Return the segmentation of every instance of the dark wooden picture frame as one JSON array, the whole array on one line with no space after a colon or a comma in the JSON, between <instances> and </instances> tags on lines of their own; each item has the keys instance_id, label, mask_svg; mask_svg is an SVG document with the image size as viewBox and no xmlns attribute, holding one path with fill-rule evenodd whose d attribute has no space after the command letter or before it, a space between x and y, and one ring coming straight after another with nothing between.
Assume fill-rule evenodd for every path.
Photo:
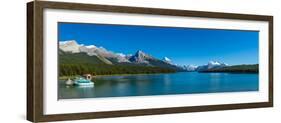
<instances>
[{"instance_id":1,"label":"dark wooden picture frame","mask_svg":"<svg viewBox=\"0 0 281 123\"><path fill-rule=\"evenodd\" d=\"M256 15L240 14L226 13L208 12L194 11L180 10L160 9L148 8L130 7L120 6L98 5L89 4L71 3L53 2L35 1L27 3L27 120L34 122L60 121L65 120L74 120L87 119L102 118L115 117L132 116L147 115L164 114L177 113L194 112L207 111L222 110L241 109L248 108L271 107L273 106L273 16ZM43 112L43 95L44 97L43 91L44 87L43 82L43 61L43 20L44 22L43 13L44 9L48 9L46 8L57 9L77 10L90 11L115 12L118 13L129 13L144 14L161 15L180 16L213 18L241 20L250 20L265 21L269 23L268 30L269 40L269 56L268 60L269 66L269 76L268 81L269 87L268 98L269 96L268 102L245 103L237 104L212 105L204 106L180 107L173 108L171 107L152 109L128 110L85 113L62 114L54 115L45 115Z\"/></svg>"}]
</instances>

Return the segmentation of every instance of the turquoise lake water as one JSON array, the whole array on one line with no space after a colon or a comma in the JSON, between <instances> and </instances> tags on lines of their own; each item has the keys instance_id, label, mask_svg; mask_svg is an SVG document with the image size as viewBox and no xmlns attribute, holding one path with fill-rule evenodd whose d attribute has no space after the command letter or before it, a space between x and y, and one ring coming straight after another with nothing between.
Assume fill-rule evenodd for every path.
<instances>
[{"instance_id":1,"label":"turquoise lake water","mask_svg":"<svg viewBox=\"0 0 281 123\"><path fill-rule=\"evenodd\" d=\"M162 95L179 94L187 94L204 93L227 92L258 91L259 83L258 74L243 74L221 73L209 73L187 72L177 72L179 73L163 74L156 74L138 75L116 76L101 76L94 78L95 85L92 87L66 86L62 80L59 81L58 95L59 99L66 99L87 98L110 97L136 96Z\"/></svg>"}]
</instances>

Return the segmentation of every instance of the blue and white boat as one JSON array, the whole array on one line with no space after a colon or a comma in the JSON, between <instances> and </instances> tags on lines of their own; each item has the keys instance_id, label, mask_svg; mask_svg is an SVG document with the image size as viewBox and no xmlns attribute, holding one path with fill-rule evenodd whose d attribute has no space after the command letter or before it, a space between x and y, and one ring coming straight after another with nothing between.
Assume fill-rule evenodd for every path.
<instances>
[{"instance_id":1,"label":"blue and white boat","mask_svg":"<svg viewBox=\"0 0 281 123\"><path fill-rule=\"evenodd\" d=\"M94 82L93 82L90 80L86 79L82 77L77 77L74 81L74 85L81 86L94 86Z\"/></svg>"}]
</instances>

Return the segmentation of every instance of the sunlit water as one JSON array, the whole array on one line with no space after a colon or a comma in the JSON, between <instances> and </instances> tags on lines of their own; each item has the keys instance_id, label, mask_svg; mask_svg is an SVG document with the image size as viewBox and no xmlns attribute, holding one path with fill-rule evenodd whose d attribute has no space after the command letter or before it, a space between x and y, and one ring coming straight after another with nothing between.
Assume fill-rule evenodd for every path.
<instances>
[{"instance_id":1,"label":"sunlit water","mask_svg":"<svg viewBox=\"0 0 281 123\"><path fill-rule=\"evenodd\" d=\"M92 87L66 86L62 80L59 81L59 88L58 92L59 99L89 98L106 97L138 96L158 95L177 94L186 94L203 93L226 92L258 91L259 83L258 74L242 74L220 73L208 73L186 72L178 72L180 73L164 74L157 74L139 75L117 76L101 76L94 78L95 85Z\"/></svg>"}]
</instances>

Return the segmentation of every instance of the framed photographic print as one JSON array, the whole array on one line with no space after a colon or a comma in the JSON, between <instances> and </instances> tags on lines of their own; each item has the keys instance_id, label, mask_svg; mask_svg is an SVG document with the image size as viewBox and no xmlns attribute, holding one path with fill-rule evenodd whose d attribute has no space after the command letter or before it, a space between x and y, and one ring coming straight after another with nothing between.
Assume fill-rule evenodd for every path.
<instances>
[{"instance_id":1,"label":"framed photographic print","mask_svg":"<svg viewBox=\"0 0 281 123\"><path fill-rule=\"evenodd\" d=\"M265 15L256 15L210 12L179 10L148 8L71 3L36 1L27 4L27 43L28 48L27 63L27 120L35 122L40 122L99 118L177 113L207 111L265 107L273 107L273 17Z\"/></svg>"}]
</instances>

